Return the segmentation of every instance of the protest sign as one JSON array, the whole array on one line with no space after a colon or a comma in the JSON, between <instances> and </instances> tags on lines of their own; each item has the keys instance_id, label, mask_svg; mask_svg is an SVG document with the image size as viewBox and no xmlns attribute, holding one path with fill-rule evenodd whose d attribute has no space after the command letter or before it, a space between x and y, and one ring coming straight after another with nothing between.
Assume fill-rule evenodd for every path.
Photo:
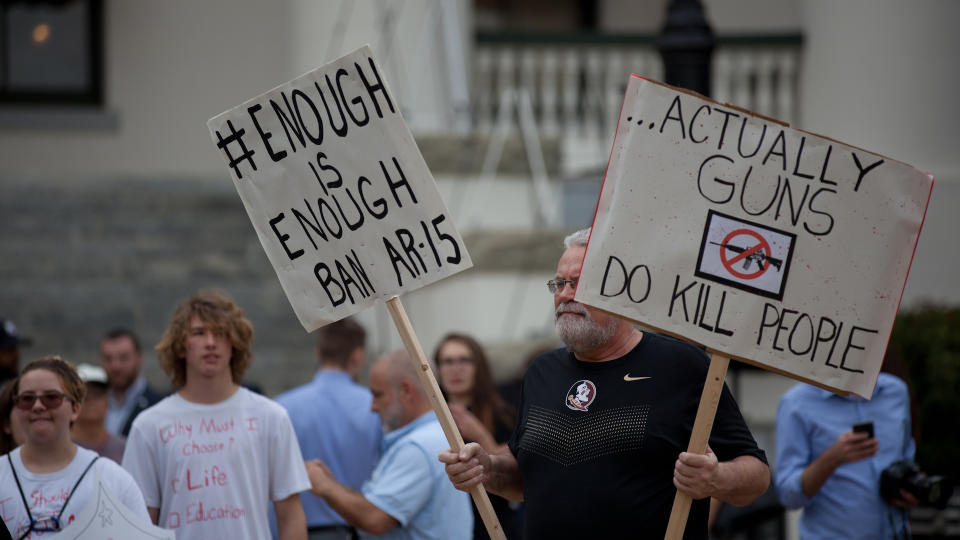
<instances>
[{"instance_id":1,"label":"protest sign","mask_svg":"<svg viewBox=\"0 0 960 540\"><path fill-rule=\"evenodd\" d=\"M118 539L143 540L175 540L175 532L158 527L145 520L117 500L110 490L98 477L94 491L88 502L78 514L75 520L60 532L46 538L50 540L99 540Z\"/></svg>"},{"instance_id":2,"label":"protest sign","mask_svg":"<svg viewBox=\"0 0 960 540\"><path fill-rule=\"evenodd\" d=\"M445 208L434 181L369 48L366 46L208 120L208 127L231 172L236 187L262 245L301 324L309 331L353 314L384 299L426 394L452 447L458 451L465 445L398 296L472 267L471 259ZM470 492L491 538L505 537L483 486L476 486Z\"/></svg>"},{"instance_id":3,"label":"protest sign","mask_svg":"<svg viewBox=\"0 0 960 540\"><path fill-rule=\"evenodd\" d=\"M903 163L817 135L790 128L774 121L633 75L627 89L575 299L697 343L724 355L840 392L870 397L883 359L933 185L933 178Z\"/></svg>"},{"instance_id":4,"label":"protest sign","mask_svg":"<svg viewBox=\"0 0 960 540\"><path fill-rule=\"evenodd\" d=\"M355 313L381 300L411 291L471 267L471 260L439 195L430 172L370 51L366 46L208 120L208 128L232 174L233 180L261 243L300 322L309 331Z\"/></svg>"}]
</instances>

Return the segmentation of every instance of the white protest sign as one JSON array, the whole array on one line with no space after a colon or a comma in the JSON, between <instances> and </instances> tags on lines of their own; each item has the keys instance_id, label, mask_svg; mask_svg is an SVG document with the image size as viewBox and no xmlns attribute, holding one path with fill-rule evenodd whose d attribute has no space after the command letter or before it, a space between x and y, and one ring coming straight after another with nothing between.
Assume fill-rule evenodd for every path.
<instances>
[{"instance_id":1,"label":"white protest sign","mask_svg":"<svg viewBox=\"0 0 960 540\"><path fill-rule=\"evenodd\" d=\"M355 313L379 300L412 291L473 266L439 194L432 176L369 49L367 45L335 61L280 86L208 121L208 129L231 170L235 185L262 244L301 323L309 331Z\"/></svg>"},{"instance_id":2,"label":"white protest sign","mask_svg":"<svg viewBox=\"0 0 960 540\"><path fill-rule=\"evenodd\" d=\"M208 121L210 133L230 168L234 182L258 236L303 327L309 331L355 313L384 298L428 397L452 448L459 450L464 444L398 297L401 293L412 291L471 267L471 260L439 195L433 179L370 50L365 46L335 61L280 86ZM470 492L492 539L504 536L483 486L475 486Z\"/></svg>"},{"instance_id":3,"label":"white protest sign","mask_svg":"<svg viewBox=\"0 0 960 540\"><path fill-rule=\"evenodd\" d=\"M933 178L903 163L809 133L633 75L627 89L575 299L700 344L734 358L838 391L870 397L882 362L933 185Z\"/></svg>"},{"instance_id":4,"label":"white protest sign","mask_svg":"<svg viewBox=\"0 0 960 540\"><path fill-rule=\"evenodd\" d=\"M158 527L150 523L118 501L107 486L102 483L98 476L95 490L88 502L78 514L75 520L60 532L45 538L52 540L102 540L119 539L142 540L152 539L161 540L175 540L175 532Z\"/></svg>"}]
</instances>

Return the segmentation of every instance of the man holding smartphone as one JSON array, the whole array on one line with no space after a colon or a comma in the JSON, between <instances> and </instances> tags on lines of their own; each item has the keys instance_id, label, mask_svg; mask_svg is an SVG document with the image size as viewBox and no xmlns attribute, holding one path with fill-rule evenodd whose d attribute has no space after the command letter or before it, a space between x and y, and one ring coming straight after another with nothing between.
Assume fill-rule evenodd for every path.
<instances>
[{"instance_id":1,"label":"man holding smartphone","mask_svg":"<svg viewBox=\"0 0 960 540\"><path fill-rule=\"evenodd\" d=\"M880 493L881 472L896 460L913 458L915 448L911 433L909 398L906 383L889 373L880 373L871 401L853 395L843 396L802 383L791 388L781 399L777 415L777 441L775 481L781 503L788 508L804 508L800 523L801 539L876 539L909 538L909 522L906 509L918 503L916 498L901 489L899 498L884 500Z\"/></svg>"}]
</instances>

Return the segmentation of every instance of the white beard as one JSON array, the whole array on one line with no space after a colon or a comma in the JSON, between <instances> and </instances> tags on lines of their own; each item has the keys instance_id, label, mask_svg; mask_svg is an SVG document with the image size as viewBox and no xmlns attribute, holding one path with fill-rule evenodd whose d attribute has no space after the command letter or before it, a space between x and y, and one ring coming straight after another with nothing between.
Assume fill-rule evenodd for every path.
<instances>
[{"instance_id":1,"label":"white beard","mask_svg":"<svg viewBox=\"0 0 960 540\"><path fill-rule=\"evenodd\" d=\"M572 352L580 352L593 350L607 342L615 333L618 323L617 319L612 317L602 326L598 324L591 318L590 314L582 304L570 301L559 305L555 313L556 318L555 325L557 331L563 341ZM583 316L561 317L561 313L577 313Z\"/></svg>"},{"instance_id":2,"label":"white beard","mask_svg":"<svg viewBox=\"0 0 960 540\"><path fill-rule=\"evenodd\" d=\"M381 423L384 433L389 433L403 426L403 410L402 406L395 396L393 400L384 411L380 412Z\"/></svg>"}]
</instances>

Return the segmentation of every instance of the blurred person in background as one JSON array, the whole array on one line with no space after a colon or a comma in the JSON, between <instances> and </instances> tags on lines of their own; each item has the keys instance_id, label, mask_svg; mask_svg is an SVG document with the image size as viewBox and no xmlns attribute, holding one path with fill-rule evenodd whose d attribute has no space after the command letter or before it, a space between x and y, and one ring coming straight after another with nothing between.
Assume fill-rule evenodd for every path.
<instances>
[{"instance_id":1,"label":"blurred person in background","mask_svg":"<svg viewBox=\"0 0 960 540\"><path fill-rule=\"evenodd\" d=\"M142 357L139 339L130 329L118 327L107 332L101 339L99 345L101 364L107 376L109 387L107 398L108 406L105 424L107 430L116 435L127 436L134 419L142 411L157 403L164 395L149 386L141 373L142 365Z\"/></svg>"},{"instance_id":2,"label":"blurred person in background","mask_svg":"<svg viewBox=\"0 0 960 540\"><path fill-rule=\"evenodd\" d=\"M802 540L843 538L848 539L890 539L910 538L908 509L920 502L910 493L900 488L898 495L888 499L881 494L881 474L895 461L914 459L915 445L912 436L909 392L905 382L891 373L880 372L870 401L852 394L844 396L804 383L798 383L785 393L779 403L776 420L776 466L775 483L781 503L789 509L803 508L798 527ZM866 421L870 424L862 430L853 427Z\"/></svg>"},{"instance_id":3,"label":"blurred person in background","mask_svg":"<svg viewBox=\"0 0 960 540\"><path fill-rule=\"evenodd\" d=\"M366 356L366 331L352 318L345 318L317 329L317 344L315 350L319 366L313 380L276 397L276 401L286 409L290 417L304 460L321 459L340 482L354 490L359 490L372 473L380 454L380 447L383 435L379 417L370 410L372 395L370 390L356 382L364 367ZM301 492L301 500L307 520L309 540L340 540L354 538L357 532L319 496Z\"/></svg>"},{"instance_id":4,"label":"blurred person in background","mask_svg":"<svg viewBox=\"0 0 960 540\"><path fill-rule=\"evenodd\" d=\"M80 409L80 414L71 429L71 436L73 441L80 446L96 452L101 456L109 458L119 464L122 459L126 438L109 432L105 427L104 423L107 412L107 396L108 386L106 372L100 367L85 363L77 366L77 371L80 378L86 385L86 394Z\"/></svg>"},{"instance_id":5,"label":"blurred person in background","mask_svg":"<svg viewBox=\"0 0 960 540\"><path fill-rule=\"evenodd\" d=\"M433 359L436 366L438 383L464 441L478 443L491 455L505 450L514 426L515 412L500 396L494 383L484 349L473 337L459 333L450 333L443 337L435 350ZM490 493L490 500L507 538L520 538L521 525L517 507L512 509L508 500ZM488 533L474 504L474 539L489 539Z\"/></svg>"},{"instance_id":6,"label":"blurred person in background","mask_svg":"<svg viewBox=\"0 0 960 540\"><path fill-rule=\"evenodd\" d=\"M13 384L13 423L21 428L25 436L23 445L8 453L0 463L0 500L6 501L0 508L0 517L16 539L43 535L37 533L58 531L70 524L95 493L98 480L123 504L147 523L149 518L142 494L131 476L112 460L102 458L94 452L77 446L70 438L70 427L80 414L80 405L84 399L85 387L73 366L57 356L48 356L29 363Z\"/></svg>"},{"instance_id":7,"label":"blurred person in background","mask_svg":"<svg viewBox=\"0 0 960 540\"><path fill-rule=\"evenodd\" d=\"M371 409L379 414L384 430L383 453L370 479L358 491L341 484L320 459L306 461L312 493L322 498L351 525L366 535L373 535L386 540L458 540L470 538L474 529L468 494L456 491L445 475L443 465L435 458L448 444L436 415L421 388L412 363L406 352L397 351L381 356L370 369L370 386L373 396Z\"/></svg>"},{"instance_id":8,"label":"blurred person in background","mask_svg":"<svg viewBox=\"0 0 960 540\"><path fill-rule=\"evenodd\" d=\"M14 380L0 383L0 455L6 454L22 444L25 440L25 436L19 424L14 424L12 421L14 403L13 402Z\"/></svg>"},{"instance_id":9,"label":"blurred person in background","mask_svg":"<svg viewBox=\"0 0 960 540\"><path fill-rule=\"evenodd\" d=\"M22 443L22 435L15 440L12 430L12 411L13 405L12 394L13 384L11 380L6 382L0 382L0 456L1 456L11 451ZM11 534L2 520L0 520L0 540L12 540Z\"/></svg>"},{"instance_id":10,"label":"blurred person in background","mask_svg":"<svg viewBox=\"0 0 960 540\"><path fill-rule=\"evenodd\" d=\"M30 345L32 342L29 338L19 335L16 325L9 319L0 318L0 383L16 378L19 370L19 347Z\"/></svg>"}]
</instances>

